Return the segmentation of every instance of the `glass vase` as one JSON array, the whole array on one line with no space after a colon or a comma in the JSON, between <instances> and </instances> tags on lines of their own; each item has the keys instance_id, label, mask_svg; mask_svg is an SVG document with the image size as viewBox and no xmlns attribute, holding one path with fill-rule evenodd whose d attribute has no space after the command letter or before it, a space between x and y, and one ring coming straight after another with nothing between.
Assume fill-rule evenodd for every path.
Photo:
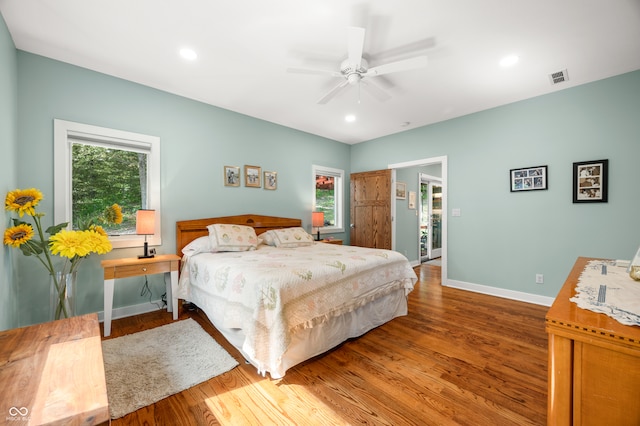
<instances>
[{"instance_id":1,"label":"glass vase","mask_svg":"<svg viewBox=\"0 0 640 426\"><path fill-rule=\"evenodd\" d=\"M77 271L66 275L60 272L56 272L55 276L51 276L50 281L50 319L55 320L72 317L75 313Z\"/></svg>"}]
</instances>

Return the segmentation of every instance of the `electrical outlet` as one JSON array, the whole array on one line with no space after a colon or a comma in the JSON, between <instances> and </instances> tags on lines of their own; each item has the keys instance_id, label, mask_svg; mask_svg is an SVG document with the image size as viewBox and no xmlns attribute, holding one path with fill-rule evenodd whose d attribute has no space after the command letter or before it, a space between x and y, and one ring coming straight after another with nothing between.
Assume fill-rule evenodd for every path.
<instances>
[{"instance_id":1,"label":"electrical outlet","mask_svg":"<svg viewBox=\"0 0 640 426\"><path fill-rule=\"evenodd\" d=\"M544 279L543 274L536 274L536 275L535 279L537 284L542 284L544 283Z\"/></svg>"}]
</instances>

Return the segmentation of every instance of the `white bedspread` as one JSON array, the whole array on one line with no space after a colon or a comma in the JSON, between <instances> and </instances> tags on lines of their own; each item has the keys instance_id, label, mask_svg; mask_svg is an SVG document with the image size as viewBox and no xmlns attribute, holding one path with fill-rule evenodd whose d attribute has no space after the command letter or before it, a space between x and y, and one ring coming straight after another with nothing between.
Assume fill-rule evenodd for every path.
<instances>
[{"instance_id":1,"label":"white bedspread","mask_svg":"<svg viewBox=\"0 0 640 426\"><path fill-rule=\"evenodd\" d=\"M179 285L178 297L187 300L194 300L190 297L193 286L209 295L205 309L215 324L228 329L241 329L246 336L242 350L256 362L259 372L269 371L270 366L278 365L289 344L292 333L301 328L310 328L332 317L341 315L400 288L407 294L412 290L417 278L406 257L394 251L319 243L308 246L283 249L262 245L257 250L245 252L203 253L185 259Z\"/></svg>"}]
</instances>

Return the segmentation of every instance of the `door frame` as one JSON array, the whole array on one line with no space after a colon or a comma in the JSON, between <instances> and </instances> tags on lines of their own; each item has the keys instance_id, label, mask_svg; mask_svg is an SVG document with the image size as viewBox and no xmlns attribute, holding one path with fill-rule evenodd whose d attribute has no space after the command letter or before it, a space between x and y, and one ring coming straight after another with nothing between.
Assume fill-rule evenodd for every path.
<instances>
[{"instance_id":1,"label":"door frame","mask_svg":"<svg viewBox=\"0 0 640 426\"><path fill-rule=\"evenodd\" d=\"M433 199L432 194L432 190L434 183L442 188L442 181L441 177L432 176L424 173L418 173L418 183L419 193L421 190L421 185L424 184L428 185L428 197L427 202L429 207L428 210L429 214L432 214L432 203ZM421 241L420 237L421 225L423 219L422 211L423 207L422 196L420 199L419 208L420 206L418 225L418 246L419 260L422 264L421 247ZM430 217L428 220L428 229L427 252L430 259L432 258L433 223ZM439 248L440 252L440 258L442 250L443 249Z\"/></svg>"},{"instance_id":2,"label":"door frame","mask_svg":"<svg viewBox=\"0 0 640 426\"><path fill-rule=\"evenodd\" d=\"M435 164L441 164L442 184L442 208L443 212L442 221L442 236L441 277L441 285L447 285L448 281L448 213L448 156L434 157L398 163L389 164L387 168L392 169L392 186L395 186L396 176L395 170L401 168L432 165ZM392 249L395 250L396 246L396 203L392 201L391 205L392 223Z\"/></svg>"}]
</instances>

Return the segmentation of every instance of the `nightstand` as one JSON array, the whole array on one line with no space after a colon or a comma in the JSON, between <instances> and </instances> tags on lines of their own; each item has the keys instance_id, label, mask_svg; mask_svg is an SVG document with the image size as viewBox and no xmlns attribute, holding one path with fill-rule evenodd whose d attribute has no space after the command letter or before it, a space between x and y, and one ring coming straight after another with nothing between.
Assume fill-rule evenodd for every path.
<instances>
[{"instance_id":1,"label":"nightstand","mask_svg":"<svg viewBox=\"0 0 640 426\"><path fill-rule=\"evenodd\" d=\"M101 265L104 270L104 337L109 336L111 331L111 327L113 303L113 298L115 279L164 273L167 298L167 312L173 312L173 319L177 321L178 317L177 298L173 295L177 295L178 275L180 257L174 254L157 255L152 258L134 258L114 259L102 260Z\"/></svg>"},{"instance_id":2,"label":"nightstand","mask_svg":"<svg viewBox=\"0 0 640 426\"><path fill-rule=\"evenodd\" d=\"M343 243L344 242L340 239L322 239L324 240L320 240L320 242L331 244L342 245Z\"/></svg>"}]
</instances>

